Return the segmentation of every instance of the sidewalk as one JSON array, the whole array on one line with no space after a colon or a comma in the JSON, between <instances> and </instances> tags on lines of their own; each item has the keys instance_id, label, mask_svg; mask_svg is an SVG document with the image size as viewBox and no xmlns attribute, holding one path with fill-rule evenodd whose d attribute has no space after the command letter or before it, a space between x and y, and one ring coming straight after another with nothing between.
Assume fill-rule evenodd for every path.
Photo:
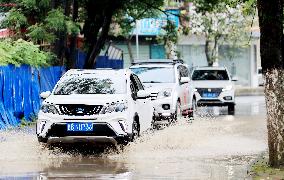
<instances>
[{"instance_id":1,"label":"sidewalk","mask_svg":"<svg viewBox=\"0 0 284 180\"><path fill-rule=\"evenodd\" d=\"M260 96L264 95L264 87L258 87L254 88L248 87L236 87L235 95L238 96Z\"/></svg>"}]
</instances>

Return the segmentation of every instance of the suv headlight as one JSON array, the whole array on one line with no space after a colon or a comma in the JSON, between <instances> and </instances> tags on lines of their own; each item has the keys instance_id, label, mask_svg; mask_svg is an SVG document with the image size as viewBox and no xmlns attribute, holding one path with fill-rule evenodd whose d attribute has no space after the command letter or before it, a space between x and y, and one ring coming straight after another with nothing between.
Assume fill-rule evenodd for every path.
<instances>
[{"instance_id":1,"label":"suv headlight","mask_svg":"<svg viewBox=\"0 0 284 180\"><path fill-rule=\"evenodd\" d=\"M172 89L167 89L160 91L157 96L158 100L160 98L170 97L172 92Z\"/></svg>"},{"instance_id":2,"label":"suv headlight","mask_svg":"<svg viewBox=\"0 0 284 180\"><path fill-rule=\"evenodd\" d=\"M102 109L100 113L101 114L105 114L115 112L121 112L125 111L128 107L127 107L126 103L122 102L117 102L115 103L110 103L112 104L107 103Z\"/></svg>"},{"instance_id":3,"label":"suv headlight","mask_svg":"<svg viewBox=\"0 0 284 180\"><path fill-rule=\"evenodd\" d=\"M41 107L41 111L44 113L46 113L59 114L59 113L56 107L54 106L56 105L50 104L43 104Z\"/></svg>"},{"instance_id":4,"label":"suv headlight","mask_svg":"<svg viewBox=\"0 0 284 180\"><path fill-rule=\"evenodd\" d=\"M233 86L231 85L230 85L226 86L226 87L221 90L223 91L228 91L232 90Z\"/></svg>"}]
</instances>

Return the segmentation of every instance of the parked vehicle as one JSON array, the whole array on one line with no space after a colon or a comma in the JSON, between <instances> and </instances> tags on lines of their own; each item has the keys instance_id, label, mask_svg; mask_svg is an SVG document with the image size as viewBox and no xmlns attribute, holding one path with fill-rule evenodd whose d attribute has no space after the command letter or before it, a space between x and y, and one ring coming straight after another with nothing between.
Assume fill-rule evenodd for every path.
<instances>
[{"instance_id":1,"label":"parked vehicle","mask_svg":"<svg viewBox=\"0 0 284 180\"><path fill-rule=\"evenodd\" d=\"M228 114L235 114L235 88L227 69L224 67L197 67L193 69L191 77L192 81L191 85L192 85L194 89L193 104L199 106L228 106Z\"/></svg>"},{"instance_id":2,"label":"parked vehicle","mask_svg":"<svg viewBox=\"0 0 284 180\"><path fill-rule=\"evenodd\" d=\"M189 73L187 65L181 61L168 60L156 60L138 61L133 64L130 68L140 78L144 85L146 89L151 92L151 99L153 102L155 110L155 114L154 118L155 122L155 125L168 124L172 122L177 120L179 116L183 115L186 116L193 117L192 104L191 105L193 92L189 86Z\"/></svg>"},{"instance_id":3,"label":"parked vehicle","mask_svg":"<svg viewBox=\"0 0 284 180\"><path fill-rule=\"evenodd\" d=\"M128 70L68 70L59 81L52 92L45 92L40 95L45 99L38 115L37 126L37 136L39 142L75 142L79 141L111 143L124 143L133 140L143 132L152 127L153 106L151 100L148 98L150 94L146 92L138 77Z\"/></svg>"}]
</instances>

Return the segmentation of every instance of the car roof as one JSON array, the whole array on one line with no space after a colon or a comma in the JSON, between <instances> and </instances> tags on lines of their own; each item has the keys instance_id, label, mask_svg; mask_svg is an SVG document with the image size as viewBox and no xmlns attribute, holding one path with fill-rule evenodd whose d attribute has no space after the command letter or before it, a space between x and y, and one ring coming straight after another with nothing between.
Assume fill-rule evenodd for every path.
<instances>
[{"instance_id":1,"label":"car roof","mask_svg":"<svg viewBox=\"0 0 284 180\"><path fill-rule=\"evenodd\" d=\"M194 70L227 70L226 67L220 66L211 66L213 67L209 66L203 66L201 67L194 67Z\"/></svg>"},{"instance_id":2,"label":"car roof","mask_svg":"<svg viewBox=\"0 0 284 180\"><path fill-rule=\"evenodd\" d=\"M146 67L174 67L175 64L171 64L161 63L153 63L145 64L147 63L143 64L145 63L141 64L138 64L130 66L130 70L131 68Z\"/></svg>"},{"instance_id":3,"label":"car roof","mask_svg":"<svg viewBox=\"0 0 284 180\"><path fill-rule=\"evenodd\" d=\"M105 68L105 69L73 69L68 70L64 75L66 78L66 76L75 75L91 75L93 74L107 76L122 76L122 77L128 74L130 74L130 71L126 69L109 69Z\"/></svg>"},{"instance_id":4,"label":"car roof","mask_svg":"<svg viewBox=\"0 0 284 180\"><path fill-rule=\"evenodd\" d=\"M146 65L148 66L149 65L153 67L164 67L159 65L163 65L172 66L178 64L182 64L185 62L181 59L143 59L145 60L137 59L139 60L134 60L134 62L132 62L132 66L131 67L135 66L139 66L140 67Z\"/></svg>"}]
</instances>

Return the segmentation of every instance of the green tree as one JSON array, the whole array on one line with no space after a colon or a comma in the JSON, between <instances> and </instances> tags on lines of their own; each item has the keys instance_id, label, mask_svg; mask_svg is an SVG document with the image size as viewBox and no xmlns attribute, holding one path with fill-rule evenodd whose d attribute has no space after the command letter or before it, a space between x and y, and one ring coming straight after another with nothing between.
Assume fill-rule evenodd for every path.
<instances>
[{"instance_id":1,"label":"green tree","mask_svg":"<svg viewBox=\"0 0 284 180\"><path fill-rule=\"evenodd\" d=\"M134 14L139 15L142 9L146 12L141 15L147 14L152 9L156 9L163 5L163 0L115 0L117 1L109 0L31 0L14 0L17 5L10 10L6 21L5 26L9 27L15 31L17 36L14 38L22 38L30 40L38 44L51 44L50 48L56 55L58 60L62 63L66 56L67 42L68 35L70 35L70 46L71 53L67 56L69 67L74 63L76 44L76 38L79 32L79 24L83 24L83 28L81 32L84 36L84 42L87 53L87 61L84 68L93 68L96 58L104 46L109 34L110 26L114 19L120 16L132 16L135 18Z\"/></svg>"},{"instance_id":2,"label":"green tree","mask_svg":"<svg viewBox=\"0 0 284 180\"><path fill-rule=\"evenodd\" d=\"M205 38L205 52L208 63L211 66L218 61L218 47L223 44L230 44L231 46L240 47L246 45L248 42L250 29L249 28L251 24L252 20L252 16L248 13L246 3L236 3L235 1L207 0L194 0L192 4L189 5L189 10L188 15L189 21L188 25L190 33L199 35L203 35Z\"/></svg>"},{"instance_id":3,"label":"green tree","mask_svg":"<svg viewBox=\"0 0 284 180\"><path fill-rule=\"evenodd\" d=\"M8 40L0 41L0 65L15 64L13 65L19 66L22 64L26 64L37 67L41 66L45 66L49 65L52 55L44 51L40 50L38 45L35 45L31 42L26 41L21 39L14 41L7 39Z\"/></svg>"},{"instance_id":4,"label":"green tree","mask_svg":"<svg viewBox=\"0 0 284 180\"><path fill-rule=\"evenodd\" d=\"M162 27L162 34L158 36L157 37L158 42L162 43L164 46L166 50L166 54L167 58L172 59L177 59L178 57L177 47L176 45L178 42L179 34L176 26L172 21L168 20L167 21L166 25Z\"/></svg>"},{"instance_id":5,"label":"green tree","mask_svg":"<svg viewBox=\"0 0 284 180\"><path fill-rule=\"evenodd\" d=\"M14 0L14 3L17 5L9 10L7 18L3 22L2 26L10 28L14 33L13 39L23 38L23 39L31 41L41 46L41 50L42 49L53 52L56 56L57 64L63 64L63 60L65 59L67 39L67 35L71 33L79 33L79 26L71 20L70 14L71 4L71 0L58 1L54 0Z\"/></svg>"},{"instance_id":6,"label":"green tree","mask_svg":"<svg viewBox=\"0 0 284 180\"><path fill-rule=\"evenodd\" d=\"M95 60L97 56L100 52L104 45L108 36L109 31L112 20L120 16L129 16L135 19L137 15L141 12L143 16L143 11L147 12L148 10L160 8L163 4L163 0L134 0L130 1L124 0L115 0L117 1L109 0L102 1L98 0L90 0L85 2L84 8L86 9L86 18L84 22L84 26L83 31L85 38L85 42L88 48L87 61L84 68L91 68L94 66Z\"/></svg>"}]
</instances>

